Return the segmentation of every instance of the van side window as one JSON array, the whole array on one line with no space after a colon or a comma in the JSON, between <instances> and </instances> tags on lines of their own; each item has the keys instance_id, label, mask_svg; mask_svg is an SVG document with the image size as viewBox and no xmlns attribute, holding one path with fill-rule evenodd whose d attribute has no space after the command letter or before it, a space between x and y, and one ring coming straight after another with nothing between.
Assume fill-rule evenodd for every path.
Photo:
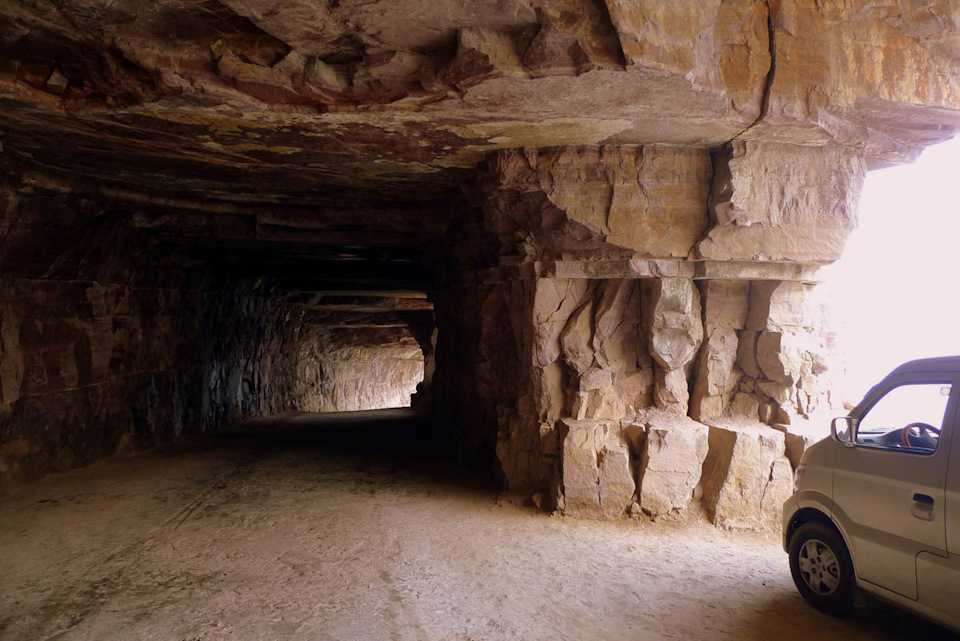
<instances>
[{"instance_id":1,"label":"van side window","mask_svg":"<svg viewBox=\"0 0 960 641\"><path fill-rule=\"evenodd\" d=\"M951 390L950 383L919 383L898 386L890 390L873 405L858 423L856 442L861 445L903 450L918 453L932 453L936 451Z\"/></svg>"}]
</instances>

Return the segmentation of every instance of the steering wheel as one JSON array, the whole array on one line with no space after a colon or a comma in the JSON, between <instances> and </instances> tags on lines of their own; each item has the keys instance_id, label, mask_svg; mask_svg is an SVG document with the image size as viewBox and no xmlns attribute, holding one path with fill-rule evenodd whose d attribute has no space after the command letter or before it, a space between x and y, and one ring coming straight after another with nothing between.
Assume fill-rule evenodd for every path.
<instances>
[{"instance_id":1,"label":"steering wheel","mask_svg":"<svg viewBox=\"0 0 960 641\"><path fill-rule=\"evenodd\" d=\"M931 449L936 449L937 444L940 436L940 430L928 424L921 422L913 422L900 429L900 439L902 447L917 447ZM916 436L910 433L914 427L917 431Z\"/></svg>"}]
</instances>

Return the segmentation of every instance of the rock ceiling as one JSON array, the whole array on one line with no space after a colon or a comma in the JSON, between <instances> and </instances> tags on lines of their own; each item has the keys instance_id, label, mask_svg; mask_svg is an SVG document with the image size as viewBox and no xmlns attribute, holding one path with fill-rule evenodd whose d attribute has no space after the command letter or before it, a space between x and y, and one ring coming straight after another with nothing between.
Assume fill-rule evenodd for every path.
<instances>
[{"instance_id":1,"label":"rock ceiling","mask_svg":"<svg viewBox=\"0 0 960 641\"><path fill-rule=\"evenodd\" d=\"M863 148L871 167L912 160L924 146L951 137L960 127L960 1L916 1L594 0L128 0L4 0L0 14L0 137L6 162L26 163L71 185L96 185L104 196L197 214L179 227L223 227L222 219L243 220L278 244L290 238L375 253L378 246L411 246L441 236L451 217L450 201L484 158L500 148L663 144L715 149L734 139Z\"/></svg>"}]
</instances>

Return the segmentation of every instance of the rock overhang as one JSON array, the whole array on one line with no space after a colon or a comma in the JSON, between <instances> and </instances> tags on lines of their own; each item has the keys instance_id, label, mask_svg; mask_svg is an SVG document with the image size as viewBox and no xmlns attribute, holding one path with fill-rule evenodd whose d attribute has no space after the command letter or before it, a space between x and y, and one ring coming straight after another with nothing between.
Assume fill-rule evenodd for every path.
<instances>
[{"instance_id":1,"label":"rock overhang","mask_svg":"<svg viewBox=\"0 0 960 641\"><path fill-rule=\"evenodd\" d=\"M454 192L475 165L498 148L665 144L715 149L736 138L815 146L840 145L862 148L872 167L911 159L925 145L951 136L960 126L956 11L945 1L922 10L892 2L820 6L809 1L773 2L726 1L668 3L577 0L464 3L409 0L403 2L275 3L166 0L148 5L133 0L122 3L36 3L8 7L0 24L2 128L4 148L50 166L151 190L222 194L223 199L279 198L349 202L359 199L441 198Z\"/></svg>"}]
</instances>

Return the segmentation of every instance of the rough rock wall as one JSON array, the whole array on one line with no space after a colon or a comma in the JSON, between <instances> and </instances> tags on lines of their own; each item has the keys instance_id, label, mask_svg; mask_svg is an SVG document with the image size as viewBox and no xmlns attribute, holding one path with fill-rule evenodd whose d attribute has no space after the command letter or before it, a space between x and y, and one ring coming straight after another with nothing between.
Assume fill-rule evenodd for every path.
<instances>
[{"instance_id":1,"label":"rough rock wall","mask_svg":"<svg viewBox=\"0 0 960 641\"><path fill-rule=\"evenodd\" d=\"M203 431L215 430L218 426L234 421L302 408L310 399L309 391L303 387L297 375L300 350L301 321L284 306L278 293L262 282L245 280L227 281L208 279L201 293L202 322L198 333L202 346L195 356L204 375L200 412Z\"/></svg>"},{"instance_id":2,"label":"rough rock wall","mask_svg":"<svg viewBox=\"0 0 960 641\"><path fill-rule=\"evenodd\" d=\"M495 459L498 445L497 428L507 429L518 420L519 408L530 406L530 361L520 355L530 353L532 329L523 321L529 306L526 282L515 281L493 284L472 283L434 293L437 326L436 367L433 382L433 411L435 416L436 437L440 445L456 452L460 460L485 466Z\"/></svg>"},{"instance_id":3,"label":"rough rock wall","mask_svg":"<svg viewBox=\"0 0 960 641\"><path fill-rule=\"evenodd\" d=\"M734 139L863 149L873 165L911 160L923 146L952 137L960 128L960 24L954 0L757 1L753 0L511 0L465 3L458 0L343 0L336 2L230 0L215 4L166 0L114 3L37 1L11 4L0 18L0 123L8 146L55 166L128 179L162 190L258 194L299 193L307 197L317 181L358 187L357 194L389 191L392 195L450 188L491 151L504 148L665 143L714 149Z\"/></svg>"},{"instance_id":4,"label":"rough rock wall","mask_svg":"<svg viewBox=\"0 0 960 641\"><path fill-rule=\"evenodd\" d=\"M33 184L9 173L0 188L0 339L0 482L86 464L119 451L165 445L184 434L212 430L225 422L304 406L308 392L296 380L300 318L285 308L278 293L263 283L212 276L173 246L128 225L135 213L53 184Z\"/></svg>"},{"instance_id":5,"label":"rough rock wall","mask_svg":"<svg viewBox=\"0 0 960 641\"><path fill-rule=\"evenodd\" d=\"M296 381L300 410L319 412L355 411L409 406L418 386L424 379L424 355L415 338L407 328L387 328L363 330L333 329L313 326L304 329L299 344Z\"/></svg>"},{"instance_id":6,"label":"rough rock wall","mask_svg":"<svg viewBox=\"0 0 960 641\"><path fill-rule=\"evenodd\" d=\"M735 143L711 157L701 150L672 147L509 151L497 155L481 172L482 218L501 244L498 265L482 273L483 284L469 288L471 305L453 304L438 321L441 341L447 331L478 351L460 350L458 355L475 366L476 395L468 406L483 408L471 431L481 435L483 422L496 419L496 457L508 488L580 517L614 518L629 511L670 518L702 513L715 523L732 528L775 528L792 472L801 438L792 433L817 407L828 407L829 334L808 301L816 266L837 258L856 219L856 205L865 167L856 150L802 148L794 145ZM479 326L474 333L456 333L475 317ZM438 352L438 367L452 367Z\"/></svg>"},{"instance_id":7,"label":"rough rock wall","mask_svg":"<svg viewBox=\"0 0 960 641\"><path fill-rule=\"evenodd\" d=\"M195 274L165 259L163 251L139 238L92 200L8 178L0 185L0 223L4 230L0 251L0 330L3 342L0 366L0 484L8 477L20 477L84 464L123 448L156 446L200 427L202 371L194 355L202 352L200 282ZM124 251L142 260L129 260Z\"/></svg>"}]
</instances>

